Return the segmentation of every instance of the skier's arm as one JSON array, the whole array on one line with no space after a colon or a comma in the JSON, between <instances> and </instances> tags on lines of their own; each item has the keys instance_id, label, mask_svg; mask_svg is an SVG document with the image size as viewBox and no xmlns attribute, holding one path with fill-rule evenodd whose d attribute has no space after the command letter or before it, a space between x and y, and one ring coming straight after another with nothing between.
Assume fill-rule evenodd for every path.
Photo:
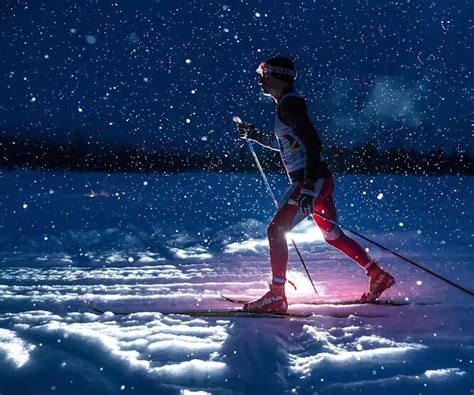
<instances>
[{"instance_id":1,"label":"skier's arm","mask_svg":"<svg viewBox=\"0 0 474 395\"><path fill-rule=\"evenodd\" d=\"M296 97L286 97L279 107L280 116L283 122L294 129L301 141L305 145L306 159L306 164L304 178L304 183L305 187L312 187L318 177L317 173L320 166L320 157L322 145L318 135L311 121L308 116L306 105L303 98Z\"/></svg>"},{"instance_id":2,"label":"skier's arm","mask_svg":"<svg viewBox=\"0 0 474 395\"><path fill-rule=\"evenodd\" d=\"M249 135L249 139L256 142L261 145L267 148L277 151L279 151L278 141L277 140L275 136L270 134L264 133L259 130L255 128L253 132Z\"/></svg>"},{"instance_id":3,"label":"skier's arm","mask_svg":"<svg viewBox=\"0 0 474 395\"><path fill-rule=\"evenodd\" d=\"M262 132L253 125L245 122L239 122L237 125L239 132L241 138L246 139L252 140L265 147L274 150L279 151L278 143L276 137Z\"/></svg>"}]
</instances>

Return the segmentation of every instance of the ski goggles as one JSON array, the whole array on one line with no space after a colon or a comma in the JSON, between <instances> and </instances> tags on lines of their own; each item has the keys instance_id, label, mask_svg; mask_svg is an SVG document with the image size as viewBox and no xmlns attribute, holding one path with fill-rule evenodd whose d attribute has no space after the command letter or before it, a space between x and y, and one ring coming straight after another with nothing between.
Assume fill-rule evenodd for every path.
<instances>
[{"instance_id":1,"label":"ski goggles","mask_svg":"<svg viewBox=\"0 0 474 395\"><path fill-rule=\"evenodd\" d=\"M283 67L270 65L262 61L256 70L257 73L261 75L262 78L270 74L274 74L286 76L295 79L297 78L297 74L295 70Z\"/></svg>"}]
</instances>

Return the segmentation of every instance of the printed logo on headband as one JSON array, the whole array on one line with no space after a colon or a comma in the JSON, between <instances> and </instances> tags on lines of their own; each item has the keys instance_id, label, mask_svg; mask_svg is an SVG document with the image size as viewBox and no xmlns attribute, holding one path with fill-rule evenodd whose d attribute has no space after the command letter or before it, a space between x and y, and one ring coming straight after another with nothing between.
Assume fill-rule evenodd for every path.
<instances>
[{"instance_id":1,"label":"printed logo on headband","mask_svg":"<svg viewBox=\"0 0 474 395\"><path fill-rule=\"evenodd\" d=\"M260 63L260 64L256 70L256 72L262 76L269 74L278 74L287 76L296 79L296 75L297 75L296 71L288 68L278 66L268 65L268 64L264 62Z\"/></svg>"}]
</instances>

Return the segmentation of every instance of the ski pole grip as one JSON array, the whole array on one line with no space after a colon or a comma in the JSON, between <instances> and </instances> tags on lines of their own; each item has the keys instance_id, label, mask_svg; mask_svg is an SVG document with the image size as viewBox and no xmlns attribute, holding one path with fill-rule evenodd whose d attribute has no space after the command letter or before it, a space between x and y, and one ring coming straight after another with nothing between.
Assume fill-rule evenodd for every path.
<instances>
[{"instance_id":1,"label":"ski pole grip","mask_svg":"<svg viewBox=\"0 0 474 395\"><path fill-rule=\"evenodd\" d=\"M236 116L235 117L234 115L233 120L236 124L241 124L245 126L252 126L252 127L254 126L244 121L242 121L240 117Z\"/></svg>"},{"instance_id":2,"label":"ski pole grip","mask_svg":"<svg viewBox=\"0 0 474 395\"><path fill-rule=\"evenodd\" d=\"M238 124L242 123L242 121L240 117L236 116L234 116L233 119L234 122Z\"/></svg>"}]
</instances>

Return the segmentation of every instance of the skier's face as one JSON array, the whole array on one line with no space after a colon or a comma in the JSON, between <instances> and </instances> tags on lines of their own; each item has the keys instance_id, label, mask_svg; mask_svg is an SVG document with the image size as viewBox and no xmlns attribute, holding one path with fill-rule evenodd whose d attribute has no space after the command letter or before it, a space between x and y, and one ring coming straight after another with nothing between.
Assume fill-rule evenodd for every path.
<instances>
[{"instance_id":1,"label":"skier's face","mask_svg":"<svg viewBox=\"0 0 474 395\"><path fill-rule=\"evenodd\" d=\"M261 86L262 91L265 95L270 96L272 93L273 89L275 85L274 77L268 74L264 74L260 77L259 81L259 85Z\"/></svg>"}]
</instances>

